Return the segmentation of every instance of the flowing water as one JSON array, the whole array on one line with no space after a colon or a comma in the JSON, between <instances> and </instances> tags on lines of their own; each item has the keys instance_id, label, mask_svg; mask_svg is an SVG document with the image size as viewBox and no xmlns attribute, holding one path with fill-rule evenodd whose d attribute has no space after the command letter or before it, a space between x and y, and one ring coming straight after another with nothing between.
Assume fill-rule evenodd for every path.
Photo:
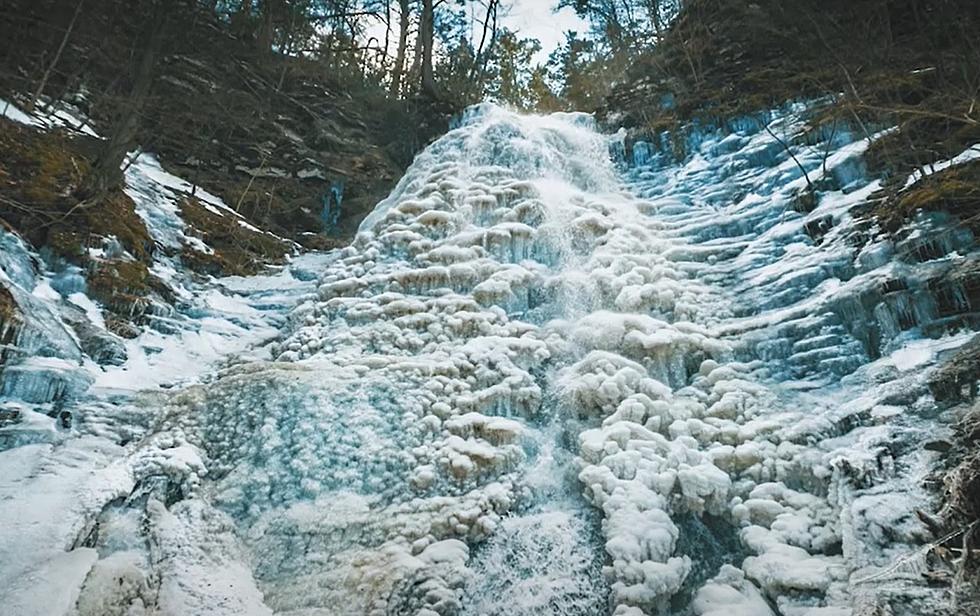
<instances>
[{"instance_id":1,"label":"flowing water","mask_svg":"<svg viewBox=\"0 0 980 616\"><path fill-rule=\"evenodd\" d=\"M942 614L941 592L920 583L921 559L911 558L930 536L916 512L936 506L923 485L939 454L922 446L947 430L924 379L943 354L965 342L976 315L949 273L975 256L971 235L941 217L923 218L894 239L880 234L852 212L878 189L860 165L869 140L842 134L795 147L795 162L764 128L792 137L803 129L794 109L691 135L682 161L658 144L635 144L626 156L621 136L600 134L586 115L522 116L489 104L469 109L455 129L422 152L391 195L365 220L352 246L260 282L239 281L234 290L280 334L169 391L128 395L98 387L73 403L71 432L41 439L21 426L0 455L0 519L23 518L0 544L23 553L0 567L0 584L25 614L542 615L653 614L825 616L864 613ZM809 180L821 186L819 202L801 208L798 196ZM245 331L259 326L238 316Z\"/></svg>"}]
</instances>

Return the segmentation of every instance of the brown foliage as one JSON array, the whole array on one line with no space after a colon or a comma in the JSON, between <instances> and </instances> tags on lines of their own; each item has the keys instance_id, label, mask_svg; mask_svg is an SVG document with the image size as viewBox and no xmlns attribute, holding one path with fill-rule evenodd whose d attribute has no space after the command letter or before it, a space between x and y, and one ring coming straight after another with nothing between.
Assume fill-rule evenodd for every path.
<instances>
[{"instance_id":1,"label":"brown foliage","mask_svg":"<svg viewBox=\"0 0 980 616\"><path fill-rule=\"evenodd\" d=\"M921 179L907 189L886 191L886 198L874 207L874 214L884 225L886 229L893 231L898 229L918 211L935 211L946 212L956 217L976 234L980 234L980 162L970 162L937 172Z\"/></svg>"}]
</instances>

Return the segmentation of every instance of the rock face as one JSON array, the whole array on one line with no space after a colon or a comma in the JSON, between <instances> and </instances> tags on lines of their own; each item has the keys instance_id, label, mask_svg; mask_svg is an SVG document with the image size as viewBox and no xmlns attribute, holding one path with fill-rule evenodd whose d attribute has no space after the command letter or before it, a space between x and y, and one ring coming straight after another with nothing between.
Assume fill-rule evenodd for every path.
<instances>
[{"instance_id":1,"label":"rock face","mask_svg":"<svg viewBox=\"0 0 980 616\"><path fill-rule=\"evenodd\" d=\"M0 453L0 468L19 468L0 484L0 519L19 519L42 493L62 512L0 542L35 548L0 566L0 587L20 605L39 600L21 585L26 576L59 570L63 593L50 597L48 613L59 607L217 614L561 614L793 614L953 614L942 589L927 585L918 574L932 565L921 548L935 537L919 512L937 508L924 479L942 462L937 443L952 434L929 385L936 368L972 337L977 311L970 292L976 252L971 232L939 215L923 215L895 234L881 234L857 213L879 187L861 168L868 141L838 132L830 142L782 147L804 128L796 108L744 120L731 132L691 131L683 160L658 143L634 143L627 157L621 137L602 136L584 114L526 117L486 104L469 110L457 127L422 153L387 199L365 219L353 243L285 276L220 283L247 295L249 310L213 289L195 291L244 331L277 322L281 332L217 371L183 368L198 381L174 391L134 397L93 395L68 407L77 419L29 441L25 425L45 420L22 405L7 411L0 433L20 428L15 447ZM196 319L190 310L177 321L189 329ZM217 333L210 313L196 322ZM281 314L294 306L282 322L255 313Z\"/></svg>"}]
</instances>

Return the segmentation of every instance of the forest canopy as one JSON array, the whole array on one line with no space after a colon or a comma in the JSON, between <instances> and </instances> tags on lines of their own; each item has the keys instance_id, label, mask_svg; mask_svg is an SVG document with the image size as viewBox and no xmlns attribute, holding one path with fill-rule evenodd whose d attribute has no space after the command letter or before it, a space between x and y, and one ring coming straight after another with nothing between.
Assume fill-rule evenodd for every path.
<instances>
[{"instance_id":1,"label":"forest canopy","mask_svg":"<svg viewBox=\"0 0 980 616\"><path fill-rule=\"evenodd\" d=\"M69 78L62 63L65 50L84 42L84 37L103 37L120 28L137 34L126 52L133 57L157 44L163 54L179 52L190 25L210 20L261 55L308 59L351 88L372 88L398 100L422 96L444 102L457 109L489 98L522 110L594 109L637 51L656 45L679 10L681 0L560 0L550 10L572 9L589 24L582 32L565 31L563 42L543 61L542 42L516 29L507 17L527 4L527 0L202 0L113 2L88 0L15 4L3 18L29 35L36 52L31 68L17 75L36 99L46 94L59 75ZM14 32L7 40L7 57L21 55L15 46L20 37ZM102 14L101 28L85 28L77 22Z\"/></svg>"}]
</instances>

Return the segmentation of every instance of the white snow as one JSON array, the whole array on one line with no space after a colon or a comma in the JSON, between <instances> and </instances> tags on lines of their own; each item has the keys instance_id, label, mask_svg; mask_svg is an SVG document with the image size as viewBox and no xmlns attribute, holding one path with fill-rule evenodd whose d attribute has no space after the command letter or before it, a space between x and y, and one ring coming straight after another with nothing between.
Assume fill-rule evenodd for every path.
<instances>
[{"instance_id":1,"label":"white snow","mask_svg":"<svg viewBox=\"0 0 980 616\"><path fill-rule=\"evenodd\" d=\"M68 301L83 309L90 322L101 329L105 329L106 325L100 308L87 294L80 292L74 292L67 297Z\"/></svg>"},{"instance_id":2,"label":"white snow","mask_svg":"<svg viewBox=\"0 0 980 616\"><path fill-rule=\"evenodd\" d=\"M313 289L313 281L297 279L292 273L319 264L330 257L312 254L300 257L277 273L249 278L226 278L217 280L216 285L192 288L191 300L199 314L192 320L178 321L176 333L146 329L137 338L125 341L128 359L124 364L93 369L96 389L115 391L137 391L193 382L224 360L237 356L247 356L252 348L275 337L282 323L282 310ZM255 348L258 357L265 357L266 350ZM279 306L279 310L266 308L270 301Z\"/></svg>"},{"instance_id":3,"label":"white snow","mask_svg":"<svg viewBox=\"0 0 980 616\"><path fill-rule=\"evenodd\" d=\"M0 99L0 113L4 117L16 122L32 126L42 126L40 120L27 114L15 105L7 100Z\"/></svg>"},{"instance_id":4,"label":"white snow","mask_svg":"<svg viewBox=\"0 0 980 616\"><path fill-rule=\"evenodd\" d=\"M199 240L183 233L185 224L179 216L179 199L194 196L210 212L219 216L233 216L240 226L257 233L264 233L286 242L270 232L260 230L242 217L236 210L229 206L219 197L197 186L164 170L154 154L138 151L130 154L124 164L127 175L127 193L137 202L137 212L144 220L154 238L165 245L178 247L187 242L202 252L212 252Z\"/></svg>"},{"instance_id":5,"label":"white snow","mask_svg":"<svg viewBox=\"0 0 980 616\"><path fill-rule=\"evenodd\" d=\"M100 137L88 124L87 121L78 117L62 105L54 108L45 107L33 114L27 113L9 101L0 98L0 117L5 117L15 122L38 128L47 129L58 127L62 127L77 131L92 137Z\"/></svg>"},{"instance_id":6,"label":"white snow","mask_svg":"<svg viewBox=\"0 0 980 616\"><path fill-rule=\"evenodd\" d=\"M4 608L8 613L26 616L67 616L72 613L88 573L99 557L97 552L90 548L81 548L57 554L35 569L20 573L14 581L5 590Z\"/></svg>"}]
</instances>

